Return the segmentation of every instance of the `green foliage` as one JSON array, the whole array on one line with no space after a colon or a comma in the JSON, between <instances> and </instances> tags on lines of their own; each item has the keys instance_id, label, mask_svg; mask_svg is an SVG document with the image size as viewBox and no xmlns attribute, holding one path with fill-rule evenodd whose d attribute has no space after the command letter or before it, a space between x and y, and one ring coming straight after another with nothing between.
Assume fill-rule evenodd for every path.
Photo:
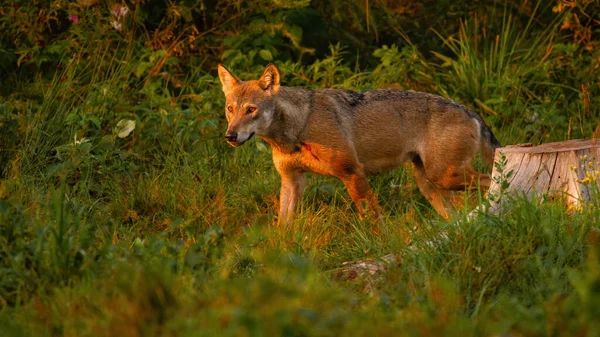
<instances>
[{"instance_id":1,"label":"green foliage","mask_svg":"<svg viewBox=\"0 0 600 337\"><path fill-rule=\"evenodd\" d=\"M503 216L479 215L442 223L418 191L408 166L370 179L388 217L383 225L359 220L341 182L311 175L296 223L280 227L274 226L279 180L267 147L259 138L234 151L221 139L225 124L221 87L215 65L223 63L243 79L258 77L267 63L275 62L282 73L282 84L316 88L334 87L361 90L389 87L426 91L450 97L480 112L502 143L543 142L598 135L600 43L599 7L596 1L436 1L315 1L296 0L208 1L33 1L11 0L0 8L0 213L0 335L142 336L153 335L291 335L296 336L385 335L597 335L600 331L597 321L600 205L598 190L592 193L594 202L578 211L568 211L554 200L541 204L516 198ZM337 268L345 261L377 257L392 252L400 256L400 264L375 283L338 279Z\"/></svg>"}]
</instances>

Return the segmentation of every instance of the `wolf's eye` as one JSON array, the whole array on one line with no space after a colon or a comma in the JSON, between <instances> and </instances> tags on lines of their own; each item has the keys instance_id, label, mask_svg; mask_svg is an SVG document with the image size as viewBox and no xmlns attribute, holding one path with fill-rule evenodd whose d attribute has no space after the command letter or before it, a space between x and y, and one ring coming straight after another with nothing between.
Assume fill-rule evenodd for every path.
<instances>
[{"instance_id":1,"label":"wolf's eye","mask_svg":"<svg viewBox=\"0 0 600 337\"><path fill-rule=\"evenodd\" d=\"M233 107L232 106L228 106L227 109L229 112L233 112Z\"/></svg>"},{"instance_id":2,"label":"wolf's eye","mask_svg":"<svg viewBox=\"0 0 600 337\"><path fill-rule=\"evenodd\" d=\"M258 109L255 107L248 107L247 109L247 113L250 114L256 111Z\"/></svg>"}]
</instances>

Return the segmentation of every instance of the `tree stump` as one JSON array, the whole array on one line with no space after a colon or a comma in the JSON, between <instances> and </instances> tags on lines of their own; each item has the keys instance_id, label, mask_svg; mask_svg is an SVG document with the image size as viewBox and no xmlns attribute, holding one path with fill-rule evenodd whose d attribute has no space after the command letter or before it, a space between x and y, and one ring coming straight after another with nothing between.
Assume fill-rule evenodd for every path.
<instances>
[{"instance_id":1,"label":"tree stump","mask_svg":"<svg viewBox=\"0 0 600 337\"><path fill-rule=\"evenodd\" d=\"M591 200L593 191L600 189L600 139L590 140L572 140L545 144L533 147L529 144L509 146L497 149L495 155L495 163L492 174L492 183L488 192L490 199L490 211L494 213L502 211L497 197L503 195L520 195L530 199L535 195L547 195L551 198L562 198L568 206L577 208Z\"/></svg>"}]
</instances>

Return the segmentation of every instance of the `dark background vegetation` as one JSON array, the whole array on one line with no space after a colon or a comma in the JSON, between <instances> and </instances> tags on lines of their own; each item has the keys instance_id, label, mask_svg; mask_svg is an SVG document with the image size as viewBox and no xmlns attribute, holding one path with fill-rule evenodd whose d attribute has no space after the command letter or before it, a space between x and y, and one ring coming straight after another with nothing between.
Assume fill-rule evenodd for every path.
<instances>
[{"instance_id":1,"label":"dark background vegetation","mask_svg":"<svg viewBox=\"0 0 600 337\"><path fill-rule=\"evenodd\" d=\"M597 137L600 132L600 2L592 0L527 0L491 1L409 0L321 1L299 0L100 1L5 1L0 8L0 335L138 336L167 335L430 335L594 336L599 334L599 203L580 210L566 210L560 202L537 204L518 199L509 214L448 223L440 221L417 190L408 167L370 179L388 216L383 226L359 220L341 184L329 178L311 177L298 222L282 229L273 225L279 183L266 145L258 139L235 151L224 143L224 100L215 67L221 62L243 79L257 78L266 64L273 61L281 70L283 84L315 88L334 87L361 90L390 87L431 92L459 101L480 113L503 144L535 143ZM380 256L391 252L400 254L402 264L365 292L363 283L337 281L334 269L344 261ZM430 244L440 231L450 233L448 239Z\"/></svg>"}]
</instances>

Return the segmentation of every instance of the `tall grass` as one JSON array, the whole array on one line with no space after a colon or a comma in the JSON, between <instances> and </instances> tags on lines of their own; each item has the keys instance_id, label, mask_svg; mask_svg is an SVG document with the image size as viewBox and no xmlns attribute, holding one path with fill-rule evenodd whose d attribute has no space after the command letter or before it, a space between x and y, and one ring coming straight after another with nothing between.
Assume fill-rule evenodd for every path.
<instances>
[{"instance_id":1,"label":"tall grass","mask_svg":"<svg viewBox=\"0 0 600 337\"><path fill-rule=\"evenodd\" d=\"M515 24L513 16L504 9L500 30L497 34L491 32L476 18L463 21L457 36L444 37L437 33L452 54L448 56L438 52L432 53L442 61L441 88L443 94L469 103L478 108L492 124L503 130L502 135L508 137L505 142L512 143L525 138L536 142L560 139L564 139L564 132L567 121L555 119L556 112L565 102L552 98L547 94L555 88L561 88L568 96L560 99L577 100L578 89L571 87L553 78L551 58L558 38L556 33L561 23L561 17L556 17L555 21L546 26L543 31L532 32L532 24L536 17L536 13L543 2L538 1L530 19L523 28ZM534 132L547 125L543 132ZM490 14L497 17L497 13Z\"/></svg>"}]
</instances>

